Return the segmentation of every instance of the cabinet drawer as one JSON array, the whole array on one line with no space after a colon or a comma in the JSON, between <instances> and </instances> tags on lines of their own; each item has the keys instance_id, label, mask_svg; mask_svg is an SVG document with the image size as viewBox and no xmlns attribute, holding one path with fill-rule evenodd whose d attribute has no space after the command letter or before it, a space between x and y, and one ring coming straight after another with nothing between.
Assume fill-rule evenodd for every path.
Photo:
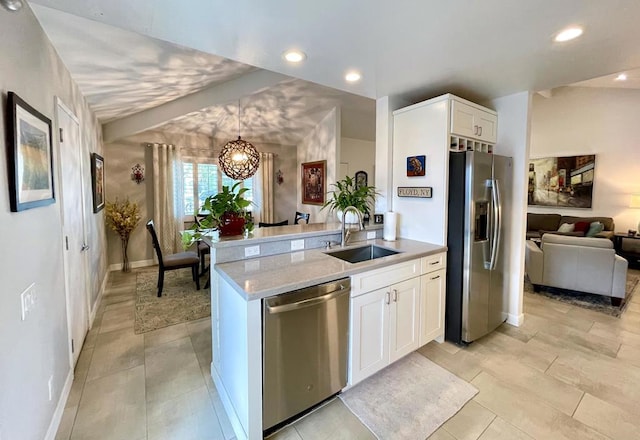
<instances>
[{"instance_id":1,"label":"cabinet drawer","mask_svg":"<svg viewBox=\"0 0 640 440\"><path fill-rule=\"evenodd\" d=\"M421 274L426 274L446 267L446 253L442 253L436 254L429 256L421 258Z\"/></svg>"},{"instance_id":2,"label":"cabinet drawer","mask_svg":"<svg viewBox=\"0 0 640 440\"><path fill-rule=\"evenodd\" d=\"M351 278L351 296L354 297L373 290L388 286L392 284L421 275L421 259L417 259L385 267L360 274L353 275Z\"/></svg>"}]
</instances>

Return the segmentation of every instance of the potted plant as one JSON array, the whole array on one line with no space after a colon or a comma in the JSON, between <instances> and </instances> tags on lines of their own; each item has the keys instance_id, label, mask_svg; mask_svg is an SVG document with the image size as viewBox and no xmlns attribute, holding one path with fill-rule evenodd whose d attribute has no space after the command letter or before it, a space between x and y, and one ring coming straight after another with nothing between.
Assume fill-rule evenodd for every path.
<instances>
[{"instance_id":1,"label":"potted plant","mask_svg":"<svg viewBox=\"0 0 640 440\"><path fill-rule=\"evenodd\" d=\"M135 229L139 222L141 217L139 208L137 204L126 199L125 201L119 201L116 198L115 202L106 201L106 223L112 230L118 234L121 240L121 249L123 261L122 268L122 272L130 272L130 267L127 250L131 232Z\"/></svg>"},{"instance_id":2,"label":"potted plant","mask_svg":"<svg viewBox=\"0 0 640 440\"><path fill-rule=\"evenodd\" d=\"M364 214L369 214L375 202L375 196L378 194L374 186L357 185L355 179L347 175L344 179L338 181L334 184L335 190L328 192L329 197L321 209L329 207L330 212L336 211L339 220L342 221L342 212L349 206L353 206ZM358 223L357 216L351 213L347 213L346 223Z\"/></svg>"},{"instance_id":3,"label":"potted plant","mask_svg":"<svg viewBox=\"0 0 640 440\"><path fill-rule=\"evenodd\" d=\"M185 248L189 247L193 242L199 240L202 235L198 229L217 229L221 236L225 236L242 235L245 230L251 231L253 226L249 212L245 210L252 202L245 199L243 194L250 189L246 188L237 189L241 182L237 182L233 187L223 186L222 191L214 195L207 197L202 205L201 210L208 213L205 218L200 220L200 225L195 224L189 229L196 232L187 232L182 234L182 241Z\"/></svg>"}]
</instances>

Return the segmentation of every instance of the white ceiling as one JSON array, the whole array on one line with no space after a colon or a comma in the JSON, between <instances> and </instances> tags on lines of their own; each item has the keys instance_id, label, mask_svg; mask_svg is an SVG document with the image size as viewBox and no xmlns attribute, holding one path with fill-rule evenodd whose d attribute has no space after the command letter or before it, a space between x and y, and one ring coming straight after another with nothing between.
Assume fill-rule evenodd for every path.
<instances>
[{"instance_id":1,"label":"white ceiling","mask_svg":"<svg viewBox=\"0 0 640 440\"><path fill-rule=\"evenodd\" d=\"M266 90L254 116L246 115L252 122L264 117L272 132L295 133L296 118L311 122L320 112L321 104L308 108L318 95L328 102L342 96L327 87L371 98L396 95L410 103L448 92L478 101L526 90L544 90L640 67L640 25L640 2L633 0L558 0L550 2L499 0L468 1L406 0L326 0L319 2L292 0L192 0L182 4L167 0L105 1L95 0L33 0L40 4L94 21L85 21L31 4L67 66L94 107L107 120L162 103L246 73L254 66L307 81L288 81L271 95ZM193 127L219 127L232 132L233 105L205 109L182 122ZM551 41L555 33L568 25L580 25L586 30L582 38L562 44ZM281 53L292 46L304 50L309 58L300 66L292 66L283 61ZM343 81L344 72L352 67L361 70L364 79L352 86ZM289 101L308 89L305 104ZM359 101L368 112L373 112L373 101ZM252 98L242 102L250 112ZM178 126L174 120L169 126L175 130ZM295 87L289 94L286 83Z\"/></svg>"}]
</instances>

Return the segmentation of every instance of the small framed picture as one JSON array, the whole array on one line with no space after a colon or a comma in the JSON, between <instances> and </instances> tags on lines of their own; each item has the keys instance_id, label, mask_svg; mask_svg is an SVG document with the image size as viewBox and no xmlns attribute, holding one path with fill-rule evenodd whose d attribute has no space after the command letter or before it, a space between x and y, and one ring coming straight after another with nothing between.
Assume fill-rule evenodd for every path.
<instances>
[{"instance_id":1,"label":"small framed picture","mask_svg":"<svg viewBox=\"0 0 640 440\"><path fill-rule=\"evenodd\" d=\"M301 168L301 177L302 203L305 204L322 205L325 203L326 183L326 160L313 162L302 163Z\"/></svg>"},{"instance_id":2,"label":"small framed picture","mask_svg":"<svg viewBox=\"0 0 640 440\"><path fill-rule=\"evenodd\" d=\"M96 153L91 153L91 170L92 182L93 204L93 212L96 213L103 209L105 205L105 201L104 188L105 184L104 167L104 158Z\"/></svg>"},{"instance_id":3,"label":"small framed picture","mask_svg":"<svg viewBox=\"0 0 640 440\"><path fill-rule=\"evenodd\" d=\"M355 173L355 184L356 188L359 188L368 186L368 176L367 172L363 171L359 171Z\"/></svg>"},{"instance_id":4,"label":"small framed picture","mask_svg":"<svg viewBox=\"0 0 640 440\"><path fill-rule=\"evenodd\" d=\"M421 155L419 156L413 156L407 157L407 176L411 177L412 176L425 176L425 167L426 155Z\"/></svg>"},{"instance_id":5,"label":"small framed picture","mask_svg":"<svg viewBox=\"0 0 640 440\"><path fill-rule=\"evenodd\" d=\"M7 146L10 207L13 212L34 208L55 203L53 171L52 126L51 121L24 101L13 92L8 92L8 141Z\"/></svg>"}]
</instances>

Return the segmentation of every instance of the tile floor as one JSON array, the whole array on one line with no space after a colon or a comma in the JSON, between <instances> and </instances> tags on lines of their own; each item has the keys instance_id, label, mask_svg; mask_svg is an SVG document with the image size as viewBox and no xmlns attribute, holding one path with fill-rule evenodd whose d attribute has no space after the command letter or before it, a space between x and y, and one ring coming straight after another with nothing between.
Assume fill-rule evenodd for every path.
<instances>
[{"instance_id":1,"label":"tile floor","mask_svg":"<svg viewBox=\"0 0 640 440\"><path fill-rule=\"evenodd\" d=\"M431 440L640 439L640 287L637 287L631 303L620 319L529 294L524 297L525 324L518 328L507 325L466 348L448 344L429 343L418 352L476 386L480 392L458 413L431 436ZM135 275L113 272L93 327L87 337L76 368L75 378L56 439L178 440L233 439L233 433L209 374L211 355L210 323L208 319L176 325L141 335L133 334L133 310ZM270 438L279 440L368 439L375 437L336 399Z\"/></svg>"}]
</instances>

